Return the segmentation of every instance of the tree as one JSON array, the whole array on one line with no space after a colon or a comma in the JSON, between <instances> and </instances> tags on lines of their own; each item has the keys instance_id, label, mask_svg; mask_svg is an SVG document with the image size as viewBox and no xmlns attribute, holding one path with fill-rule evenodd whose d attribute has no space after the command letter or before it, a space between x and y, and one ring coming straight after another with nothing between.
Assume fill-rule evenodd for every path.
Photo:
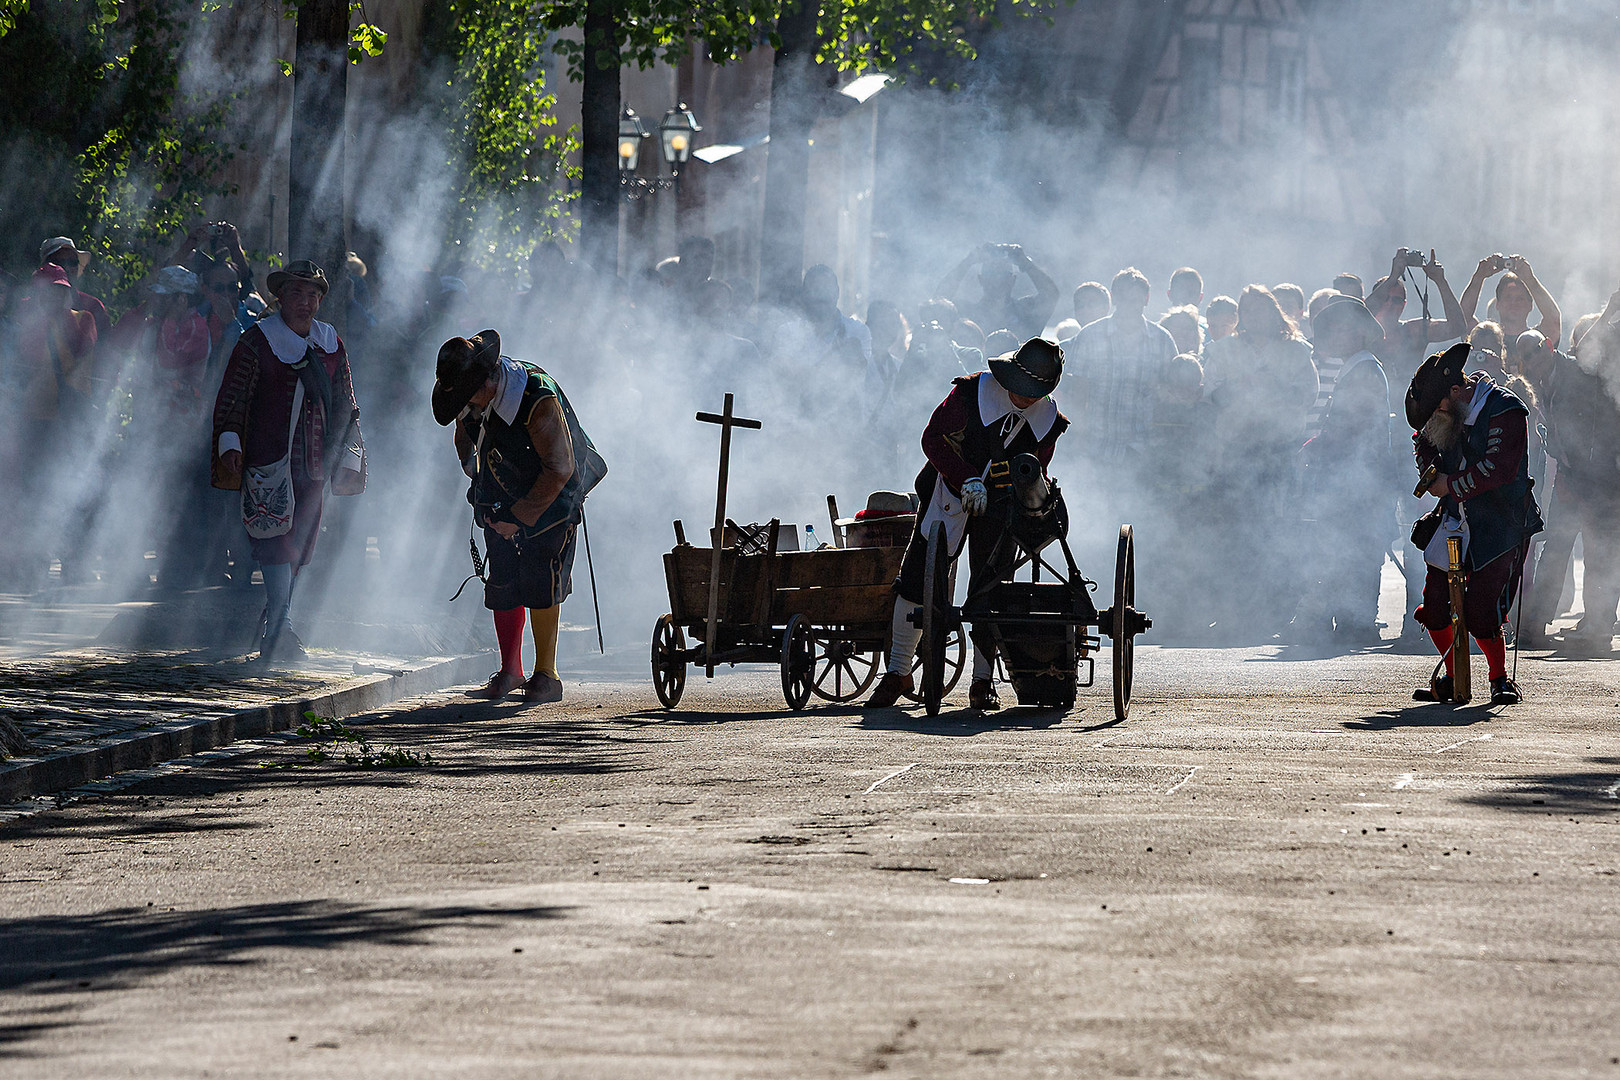
<instances>
[{"instance_id":1,"label":"tree","mask_svg":"<svg viewBox=\"0 0 1620 1080\"><path fill-rule=\"evenodd\" d=\"M1017 15L1036 14L1055 0L765 0L549 0L543 6L545 22L553 31L582 28L582 41L559 40L556 47L569 61L569 77L582 83L582 245L599 267L615 269L619 202L616 154L620 67L630 64L645 68L659 61L676 62L686 55L690 41L701 40L710 60L724 64L762 44L774 47L771 135L767 174L763 283L768 292L796 286L802 251L809 131L828 103L838 72L875 68L903 76L920 50L940 50L972 58L971 34L996 22L998 10Z\"/></svg>"},{"instance_id":2,"label":"tree","mask_svg":"<svg viewBox=\"0 0 1620 1080\"><path fill-rule=\"evenodd\" d=\"M999 12L1018 17L1037 15L1056 4L1053 0L858 0L784 0L770 41L775 48L771 101L771 139L768 150L761 260L761 294L779 299L796 293L802 274L805 206L808 186L809 140L814 124L834 99L834 86L840 72L883 71L898 78L919 74L934 80L918 63L944 53L970 61L976 54L972 37L998 24Z\"/></svg>"},{"instance_id":3,"label":"tree","mask_svg":"<svg viewBox=\"0 0 1620 1080\"><path fill-rule=\"evenodd\" d=\"M334 274L346 250L344 211L345 171L345 131L350 6L348 0L287 0L296 19L296 49L289 163L288 208L288 255L295 259L312 259Z\"/></svg>"},{"instance_id":4,"label":"tree","mask_svg":"<svg viewBox=\"0 0 1620 1080\"><path fill-rule=\"evenodd\" d=\"M579 147L572 130L557 130L556 97L547 91L543 67L548 55L549 32L531 0L442 0L431 9L424 51L448 67L440 109L450 153L449 167L461 178L453 208L446 219L443 239L446 249L462 251L471 262L486 268L516 269L536 244L568 232L563 210L573 197L559 181L580 174L567 164L567 155Z\"/></svg>"},{"instance_id":5,"label":"tree","mask_svg":"<svg viewBox=\"0 0 1620 1080\"><path fill-rule=\"evenodd\" d=\"M186 97L179 91L185 28L199 12L197 0L154 0L130 6L120 19L117 0L96 0L30 5L16 0L0 0L0 192L0 259L10 266L32 266L44 236L65 233L96 254L90 266L91 288L116 305L120 295L139 283L173 244L174 234L200 214L204 198L227 191L218 174L235 149L225 138L226 98Z\"/></svg>"}]
</instances>

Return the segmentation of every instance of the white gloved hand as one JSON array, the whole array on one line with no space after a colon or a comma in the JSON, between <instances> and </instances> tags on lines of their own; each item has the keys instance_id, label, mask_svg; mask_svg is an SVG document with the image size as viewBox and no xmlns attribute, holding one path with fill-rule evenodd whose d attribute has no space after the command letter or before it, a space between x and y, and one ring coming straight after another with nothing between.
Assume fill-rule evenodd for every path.
<instances>
[{"instance_id":1,"label":"white gloved hand","mask_svg":"<svg viewBox=\"0 0 1620 1080\"><path fill-rule=\"evenodd\" d=\"M962 486L962 503L965 510L972 516L981 516L987 511L989 501L987 488L982 479L974 477L967 480Z\"/></svg>"}]
</instances>

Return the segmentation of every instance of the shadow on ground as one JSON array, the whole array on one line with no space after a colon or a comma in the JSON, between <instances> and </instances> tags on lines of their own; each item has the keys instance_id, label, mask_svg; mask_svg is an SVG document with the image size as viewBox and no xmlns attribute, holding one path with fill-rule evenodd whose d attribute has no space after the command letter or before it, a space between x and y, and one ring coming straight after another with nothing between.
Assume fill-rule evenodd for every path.
<instances>
[{"instance_id":1,"label":"shadow on ground","mask_svg":"<svg viewBox=\"0 0 1620 1080\"><path fill-rule=\"evenodd\" d=\"M1601 767L1588 771L1541 774L1498 778L1501 786L1491 790L1471 794L1459 800L1467 804L1539 814L1611 815L1620 812L1620 757L1595 757L1587 759L1591 765Z\"/></svg>"},{"instance_id":2,"label":"shadow on ground","mask_svg":"<svg viewBox=\"0 0 1620 1080\"><path fill-rule=\"evenodd\" d=\"M570 909L561 907L493 907L483 906L383 907L319 900L194 911L155 911L150 908L120 908L79 915L51 915L0 922L0 992L21 991L53 996L127 987L144 977L189 967L252 964L263 960L257 953L270 949L329 950L359 943L399 946L424 946L433 932L451 925L484 928L564 918ZM77 1003L47 1000L0 1017L0 1058L22 1056L21 1046L41 1033L70 1024Z\"/></svg>"},{"instance_id":3,"label":"shadow on ground","mask_svg":"<svg viewBox=\"0 0 1620 1080\"><path fill-rule=\"evenodd\" d=\"M1495 719L1498 715L1493 709L1488 698L1480 704L1458 707L1450 704L1430 702L1415 704L1401 708L1385 710L1362 718L1343 722L1342 726L1349 730L1378 731L1411 728L1463 728Z\"/></svg>"}]
</instances>

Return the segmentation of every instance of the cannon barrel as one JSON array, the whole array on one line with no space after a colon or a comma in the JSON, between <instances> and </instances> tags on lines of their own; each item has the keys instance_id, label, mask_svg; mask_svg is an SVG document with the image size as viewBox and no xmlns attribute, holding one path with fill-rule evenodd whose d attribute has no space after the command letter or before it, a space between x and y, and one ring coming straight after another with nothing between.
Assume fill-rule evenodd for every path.
<instances>
[{"instance_id":1,"label":"cannon barrel","mask_svg":"<svg viewBox=\"0 0 1620 1080\"><path fill-rule=\"evenodd\" d=\"M1016 500L1025 511L1038 512L1046 507L1050 494L1050 486L1038 459L1034 454L1023 453L1014 458L1011 463L1011 477Z\"/></svg>"}]
</instances>

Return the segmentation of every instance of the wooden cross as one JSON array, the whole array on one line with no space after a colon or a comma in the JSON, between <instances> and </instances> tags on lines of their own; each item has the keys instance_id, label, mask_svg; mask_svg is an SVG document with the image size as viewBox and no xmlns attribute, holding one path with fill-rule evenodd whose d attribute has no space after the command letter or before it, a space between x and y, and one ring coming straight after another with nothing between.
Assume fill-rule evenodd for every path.
<instances>
[{"instance_id":1,"label":"wooden cross","mask_svg":"<svg viewBox=\"0 0 1620 1080\"><path fill-rule=\"evenodd\" d=\"M762 429L762 421L734 416L734 395L728 392L724 396L723 412L719 415L703 412L696 413L696 420L721 426L721 433L716 510L706 628L705 670L706 677L713 678L720 586L721 557L725 530L731 435L733 428Z\"/></svg>"}]
</instances>

